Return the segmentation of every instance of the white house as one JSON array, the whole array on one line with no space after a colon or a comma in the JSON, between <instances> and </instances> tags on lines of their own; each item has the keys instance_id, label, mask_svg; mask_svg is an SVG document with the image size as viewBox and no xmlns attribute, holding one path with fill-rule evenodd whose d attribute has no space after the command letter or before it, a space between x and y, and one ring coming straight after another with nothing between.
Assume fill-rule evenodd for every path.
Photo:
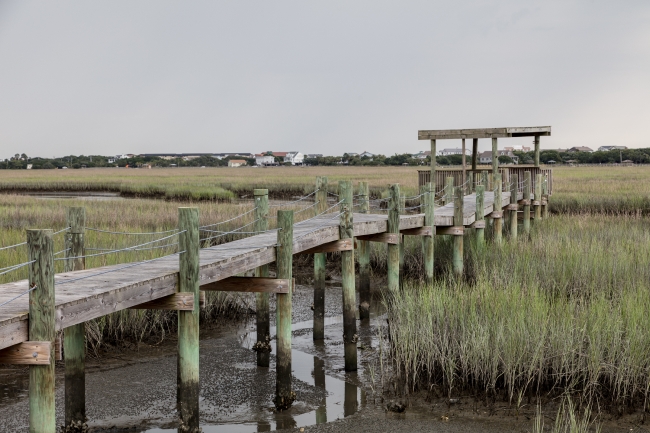
<instances>
[{"instance_id":1,"label":"white house","mask_svg":"<svg viewBox=\"0 0 650 433\"><path fill-rule=\"evenodd\" d=\"M287 152L285 156L284 157L284 161L285 163L289 162L293 165L302 165L304 161L304 155L300 152L294 151L290 151L292 152Z\"/></svg>"},{"instance_id":2,"label":"white house","mask_svg":"<svg viewBox=\"0 0 650 433\"><path fill-rule=\"evenodd\" d=\"M431 152L429 151L420 151L419 153L415 154L412 155L413 158L420 159L425 159L430 156Z\"/></svg>"},{"instance_id":3,"label":"white house","mask_svg":"<svg viewBox=\"0 0 650 433\"><path fill-rule=\"evenodd\" d=\"M458 155L462 155L462 148L448 148L440 151L440 156ZM465 151L466 155L472 156L471 155L471 149L466 148Z\"/></svg>"},{"instance_id":4,"label":"white house","mask_svg":"<svg viewBox=\"0 0 650 433\"><path fill-rule=\"evenodd\" d=\"M625 146L602 146L598 148L598 151L602 151L621 150L627 150L627 147Z\"/></svg>"},{"instance_id":5,"label":"white house","mask_svg":"<svg viewBox=\"0 0 650 433\"><path fill-rule=\"evenodd\" d=\"M374 158L375 154L371 153L367 151L363 151L359 156L362 158L366 157L371 159Z\"/></svg>"},{"instance_id":6,"label":"white house","mask_svg":"<svg viewBox=\"0 0 650 433\"><path fill-rule=\"evenodd\" d=\"M228 161L228 167L238 167L247 165L246 160L238 160L232 159Z\"/></svg>"},{"instance_id":7,"label":"white house","mask_svg":"<svg viewBox=\"0 0 650 433\"><path fill-rule=\"evenodd\" d=\"M256 165L261 166L267 166L274 165L275 163L275 159L273 155L260 154L256 154L255 157Z\"/></svg>"},{"instance_id":8,"label":"white house","mask_svg":"<svg viewBox=\"0 0 650 433\"><path fill-rule=\"evenodd\" d=\"M486 151L479 154L479 164L492 164L492 151ZM498 150L497 152L498 156L507 156L511 158L517 165L518 162L518 157L514 155L512 151L508 150Z\"/></svg>"},{"instance_id":9,"label":"white house","mask_svg":"<svg viewBox=\"0 0 650 433\"><path fill-rule=\"evenodd\" d=\"M516 146L505 147L504 149L508 151L530 152L531 150L531 148L527 146L520 145L516 145Z\"/></svg>"}]
</instances>

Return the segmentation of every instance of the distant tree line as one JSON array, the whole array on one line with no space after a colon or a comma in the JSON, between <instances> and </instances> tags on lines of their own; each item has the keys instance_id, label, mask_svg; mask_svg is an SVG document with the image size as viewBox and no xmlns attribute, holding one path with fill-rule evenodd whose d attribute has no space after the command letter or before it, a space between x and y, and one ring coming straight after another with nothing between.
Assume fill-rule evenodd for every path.
<instances>
[{"instance_id":1,"label":"distant tree line","mask_svg":"<svg viewBox=\"0 0 650 433\"><path fill-rule=\"evenodd\" d=\"M99 155L83 155L77 156L71 155L58 158L51 158L29 157L23 153L0 162L0 169L26 169L31 164L31 169L61 169L65 167L73 169L100 167L130 167L135 168L150 165L154 167L169 167L173 166L184 167L199 167L203 166L210 167L227 166L230 159L245 159L250 166L255 164L254 158L231 157L220 159L209 156L203 156L185 161L181 158L165 159L158 157L150 157L136 156L129 158L118 159L113 162L109 163L109 159L113 160L113 158Z\"/></svg>"}]
</instances>

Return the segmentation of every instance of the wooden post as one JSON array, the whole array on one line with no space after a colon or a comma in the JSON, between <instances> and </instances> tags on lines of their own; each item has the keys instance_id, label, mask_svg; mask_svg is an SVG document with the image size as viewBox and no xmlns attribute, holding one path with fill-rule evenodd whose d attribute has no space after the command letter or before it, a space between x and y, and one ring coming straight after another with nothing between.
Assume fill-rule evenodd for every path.
<instances>
[{"instance_id":1,"label":"wooden post","mask_svg":"<svg viewBox=\"0 0 650 433\"><path fill-rule=\"evenodd\" d=\"M489 184L490 182L488 180L488 172L487 170L483 170L481 173L481 185L482 185L486 188L484 189L489 189Z\"/></svg>"},{"instance_id":2,"label":"wooden post","mask_svg":"<svg viewBox=\"0 0 650 433\"><path fill-rule=\"evenodd\" d=\"M524 178L523 195L524 199L523 212L523 226L524 232L527 238L530 236L530 229L531 225L530 220L530 213L531 207L530 203L531 189L531 172L527 170L524 174Z\"/></svg>"},{"instance_id":3,"label":"wooden post","mask_svg":"<svg viewBox=\"0 0 650 433\"><path fill-rule=\"evenodd\" d=\"M540 165L540 135L539 137L538 135L534 137L534 163L535 167L539 167Z\"/></svg>"},{"instance_id":4,"label":"wooden post","mask_svg":"<svg viewBox=\"0 0 650 433\"><path fill-rule=\"evenodd\" d=\"M444 202L445 205L453 202L454 198L454 179L452 176L448 176L446 179Z\"/></svg>"},{"instance_id":5,"label":"wooden post","mask_svg":"<svg viewBox=\"0 0 650 433\"><path fill-rule=\"evenodd\" d=\"M516 240L517 236L517 227L518 223L517 210L518 181L518 174L511 174L511 188L510 205L514 208L509 211L510 225L510 236L512 240Z\"/></svg>"},{"instance_id":6,"label":"wooden post","mask_svg":"<svg viewBox=\"0 0 650 433\"><path fill-rule=\"evenodd\" d=\"M276 395L274 401L277 410L285 410L290 407L295 399L295 393L291 390L292 375L291 371L292 361L291 347L292 311L292 294L293 286L287 294L277 294L276 321L277 346L276 363ZM277 278L292 280L293 232L294 211L280 211L276 214L278 225L276 254Z\"/></svg>"},{"instance_id":7,"label":"wooden post","mask_svg":"<svg viewBox=\"0 0 650 433\"><path fill-rule=\"evenodd\" d=\"M399 245L399 266L400 284L400 288L403 284L404 266L404 236L400 234L399 237L400 238ZM405 194L400 194L400 215L406 214L406 200Z\"/></svg>"},{"instance_id":8,"label":"wooden post","mask_svg":"<svg viewBox=\"0 0 650 433\"><path fill-rule=\"evenodd\" d=\"M85 398L85 322L65 328L63 341L65 361L65 414L64 423L66 429L75 426L80 422L83 426L86 421ZM86 215L84 207L72 207L67 209L67 226L71 228L66 236L65 255L65 272L85 270L85 235Z\"/></svg>"},{"instance_id":9,"label":"wooden post","mask_svg":"<svg viewBox=\"0 0 650 433\"><path fill-rule=\"evenodd\" d=\"M485 221L484 216L484 199L485 185L480 185L476 187L476 202L475 221ZM475 229L477 245L478 249L482 250L485 242L484 227L477 227Z\"/></svg>"},{"instance_id":10,"label":"wooden post","mask_svg":"<svg viewBox=\"0 0 650 433\"><path fill-rule=\"evenodd\" d=\"M357 354L356 309L355 274L354 257L354 251L341 251L342 266L341 270L342 274L343 312L345 371L357 371ZM341 205L341 213L339 231L340 239L353 239L354 235L353 228L353 191L351 181L339 181L339 199L343 201Z\"/></svg>"},{"instance_id":11,"label":"wooden post","mask_svg":"<svg viewBox=\"0 0 650 433\"><path fill-rule=\"evenodd\" d=\"M432 138L430 149L431 156L430 171L430 181L432 185L432 188L435 194L436 188L437 187L436 182L436 140ZM435 201L435 195L433 200Z\"/></svg>"},{"instance_id":12,"label":"wooden post","mask_svg":"<svg viewBox=\"0 0 650 433\"><path fill-rule=\"evenodd\" d=\"M492 167L493 183L497 173L498 173L499 164L498 161L498 141L497 137L492 137Z\"/></svg>"},{"instance_id":13,"label":"wooden post","mask_svg":"<svg viewBox=\"0 0 650 433\"><path fill-rule=\"evenodd\" d=\"M547 220L548 216L549 203L548 190L548 180L546 176L545 175L543 183L542 198L545 202L545 204L543 207L543 213L542 218Z\"/></svg>"},{"instance_id":14,"label":"wooden post","mask_svg":"<svg viewBox=\"0 0 650 433\"><path fill-rule=\"evenodd\" d=\"M370 241L357 240L357 258L359 266L359 315L361 320L369 319L370 297ZM360 182L358 191L359 199L358 203L360 208L359 212L363 214L368 214L370 209L369 206L369 188L367 182Z\"/></svg>"},{"instance_id":15,"label":"wooden post","mask_svg":"<svg viewBox=\"0 0 650 433\"><path fill-rule=\"evenodd\" d=\"M462 138L462 179L460 183L462 187L465 191L467 190L466 185L467 180L466 169L466 145L465 138Z\"/></svg>"},{"instance_id":16,"label":"wooden post","mask_svg":"<svg viewBox=\"0 0 650 433\"><path fill-rule=\"evenodd\" d=\"M463 235L453 235L453 267L454 273L457 277L461 277L463 273ZM463 200L464 196L462 187L455 187L454 212L454 226L460 227L464 226L463 209Z\"/></svg>"},{"instance_id":17,"label":"wooden post","mask_svg":"<svg viewBox=\"0 0 650 433\"><path fill-rule=\"evenodd\" d=\"M269 293L256 293L256 322L257 340L255 348L257 355L257 366L262 367L269 367L269 361L271 348L270 343L270 326L269 303ZM254 189L254 207L255 205L254 217L256 221L254 231L261 232L268 230L268 214L269 210L268 195L268 189ZM269 277L269 269L268 265L263 265L255 269L255 277Z\"/></svg>"},{"instance_id":18,"label":"wooden post","mask_svg":"<svg viewBox=\"0 0 650 433\"><path fill-rule=\"evenodd\" d=\"M536 178L534 192L534 198L535 202L534 211L535 224L538 224L542 219L541 207L542 197L542 179L543 177L541 173L536 174Z\"/></svg>"},{"instance_id":19,"label":"wooden post","mask_svg":"<svg viewBox=\"0 0 650 433\"><path fill-rule=\"evenodd\" d=\"M494 199L493 212L499 212L498 217L493 218L493 239L496 244L501 245L502 241L502 227L503 223L502 202L502 174L497 172L497 175L494 179L495 188L494 189Z\"/></svg>"},{"instance_id":20,"label":"wooden post","mask_svg":"<svg viewBox=\"0 0 650 433\"><path fill-rule=\"evenodd\" d=\"M49 365L29 365L29 433L55 433L56 429L55 410L55 368L54 351L55 329L55 293L52 230L27 230L28 257L30 262L29 267L29 309L28 336L30 341L51 341L50 361Z\"/></svg>"},{"instance_id":21,"label":"wooden post","mask_svg":"<svg viewBox=\"0 0 650 433\"><path fill-rule=\"evenodd\" d=\"M314 306L313 329L313 340L324 340L325 298L326 259L326 253L314 253ZM316 183L317 192L316 197L317 203L314 215L322 214L328 208L327 203L328 177L318 177Z\"/></svg>"},{"instance_id":22,"label":"wooden post","mask_svg":"<svg viewBox=\"0 0 650 433\"><path fill-rule=\"evenodd\" d=\"M387 244L388 254L388 273L387 277L388 281L388 287L389 293L397 293L400 287L399 260L399 245L395 244ZM390 195L387 228L387 233L394 233L399 235L399 230L400 214L399 205L400 189L399 184L394 184L389 187Z\"/></svg>"},{"instance_id":23,"label":"wooden post","mask_svg":"<svg viewBox=\"0 0 650 433\"><path fill-rule=\"evenodd\" d=\"M472 172L475 173L477 169L478 148L478 140L477 138L473 138L472 145Z\"/></svg>"},{"instance_id":24,"label":"wooden post","mask_svg":"<svg viewBox=\"0 0 650 433\"><path fill-rule=\"evenodd\" d=\"M178 311L178 355L177 378L177 403L181 426L187 432L199 432L199 313L200 309L199 286L199 208L179 207L179 218L179 269L178 292L194 293L194 309L190 311Z\"/></svg>"},{"instance_id":25,"label":"wooden post","mask_svg":"<svg viewBox=\"0 0 650 433\"><path fill-rule=\"evenodd\" d=\"M433 284L434 270L434 236L423 236L424 267L425 269L425 275L427 284ZM425 185L428 193L423 196L424 200L425 226L429 226L435 229L434 217L435 201L435 190L433 187L431 181Z\"/></svg>"}]
</instances>

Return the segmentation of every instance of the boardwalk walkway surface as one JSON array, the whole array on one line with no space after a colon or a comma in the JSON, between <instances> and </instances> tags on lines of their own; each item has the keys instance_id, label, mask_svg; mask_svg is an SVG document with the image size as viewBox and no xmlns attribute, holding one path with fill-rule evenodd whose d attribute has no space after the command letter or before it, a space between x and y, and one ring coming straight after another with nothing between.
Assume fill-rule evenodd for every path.
<instances>
[{"instance_id":1,"label":"boardwalk walkway surface","mask_svg":"<svg viewBox=\"0 0 650 433\"><path fill-rule=\"evenodd\" d=\"M179 262L177 253L145 262L118 265L56 274L55 281L56 328L61 329L173 294L176 290ZM200 286L213 283L275 261L277 233L275 229L265 233L200 250ZM339 239L339 219L327 214L294 225L294 241L293 250L295 254ZM0 308L0 349L28 340L28 296L23 296ZM387 232L387 215L368 214L354 213L354 236L360 236ZM0 285L0 305L28 290L28 282L24 280ZM440 227L453 226L454 204L450 203L435 209L435 226ZM476 219L476 194L464 196L464 226L470 226ZM424 227L424 214L412 214L400 216L400 230ZM486 192L483 213L487 217L494 209L494 192ZM510 192L502 192L502 208L510 202ZM518 200L523 196L520 191Z\"/></svg>"}]
</instances>

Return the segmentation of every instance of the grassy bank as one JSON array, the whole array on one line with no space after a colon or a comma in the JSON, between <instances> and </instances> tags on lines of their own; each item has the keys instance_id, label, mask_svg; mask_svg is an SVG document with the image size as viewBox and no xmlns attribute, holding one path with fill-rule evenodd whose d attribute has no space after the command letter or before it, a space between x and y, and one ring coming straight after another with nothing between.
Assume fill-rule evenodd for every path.
<instances>
[{"instance_id":1,"label":"grassy bank","mask_svg":"<svg viewBox=\"0 0 650 433\"><path fill-rule=\"evenodd\" d=\"M438 388L443 394L454 395L469 391L482 393L491 398L504 396L514 404L520 404L522 398L532 395L553 395L578 392L603 404L626 404L646 407L650 384L650 339L647 332L650 327L650 269L647 265L650 261L648 221L644 218L626 217L561 215L535 227L531 241L506 242L501 249L490 246L487 255L468 254L470 278L460 283L448 276L432 286L410 284L392 301L389 315L394 360L405 390Z\"/></svg>"}]
</instances>

